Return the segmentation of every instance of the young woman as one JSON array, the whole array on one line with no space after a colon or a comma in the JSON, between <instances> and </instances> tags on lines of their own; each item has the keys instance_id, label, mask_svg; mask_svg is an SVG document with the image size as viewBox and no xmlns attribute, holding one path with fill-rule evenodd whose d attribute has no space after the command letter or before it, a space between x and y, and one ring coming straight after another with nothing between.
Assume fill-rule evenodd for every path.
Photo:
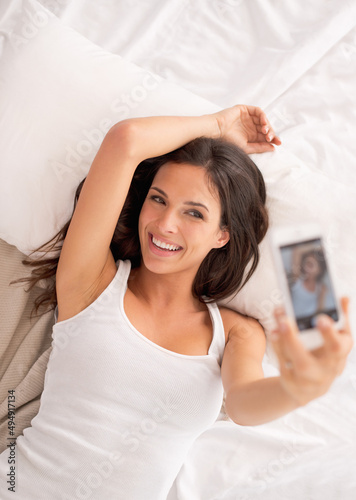
<instances>
[{"instance_id":1,"label":"young woman","mask_svg":"<svg viewBox=\"0 0 356 500\"><path fill-rule=\"evenodd\" d=\"M295 327L280 310L276 312L277 328L272 338L281 366L281 376L264 379L261 366L266 344L265 333L257 321L216 305L216 301L239 289L251 275L258 262L258 245L267 231L266 194L262 176L246 153L270 151L280 143L262 110L249 106L235 106L218 113L197 117L156 117L131 119L116 124L107 134L82 185L71 222L60 235L65 237L56 271L55 294L50 300L57 305L51 353L39 413L17 441L18 477L17 499L165 499L192 443L218 416L225 390L227 414L239 425L255 425L275 419L325 393L336 376L341 373L352 344L349 328L339 332L326 317L319 324L326 344L316 352L307 352L298 340ZM347 302L344 298L343 307L347 317ZM7 488L4 499L12 497Z\"/></svg>"}]
</instances>

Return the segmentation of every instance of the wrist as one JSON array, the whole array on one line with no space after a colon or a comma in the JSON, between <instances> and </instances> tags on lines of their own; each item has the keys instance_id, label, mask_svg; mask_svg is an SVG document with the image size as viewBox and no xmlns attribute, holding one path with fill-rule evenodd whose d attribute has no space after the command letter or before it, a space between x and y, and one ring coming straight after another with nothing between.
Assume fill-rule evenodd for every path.
<instances>
[{"instance_id":1,"label":"wrist","mask_svg":"<svg viewBox=\"0 0 356 500\"><path fill-rule=\"evenodd\" d=\"M216 113L212 114L202 116L207 120L208 127L207 125L208 132L206 136L213 139L218 139L222 137L222 132L221 125L218 118Z\"/></svg>"},{"instance_id":2,"label":"wrist","mask_svg":"<svg viewBox=\"0 0 356 500\"><path fill-rule=\"evenodd\" d=\"M283 394L291 409L293 410L306 405L313 398L308 398L299 391L291 391L287 386L287 385L283 379L283 377L279 376L278 381L281 393Z\"/></svg>"}]
</instances>

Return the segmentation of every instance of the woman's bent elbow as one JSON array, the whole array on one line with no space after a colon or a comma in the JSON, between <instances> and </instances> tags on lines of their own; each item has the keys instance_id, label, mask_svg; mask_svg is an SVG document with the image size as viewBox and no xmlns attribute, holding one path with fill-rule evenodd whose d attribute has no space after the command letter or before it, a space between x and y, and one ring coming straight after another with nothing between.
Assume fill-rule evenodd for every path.
<instances>
[{"instance_id":1,"label":"woman's bent elbow","mask_svg":"<svg viewBox=\"0 0 356 500\"><path fill-rule=\"evenodd\" d=\"M240 426L253 426L258 425L259 422L255 422L254 420L248 412L246 414L246 409L244 410L242 401L239 401L235 394L230 397L226 396L225 401L225 411L229 419L233 421L236 424Z\"/></svg>"},{"instance_id":2,"label":"woman's bent elbow","mask_svg":"<svg viewBox=\"0 0 356 500\"><path fill-rule=\"evenodd\" d=\"M116 148L120 148L120 152L123 157L130 158L135 158L138 152L138 148L137 146L139 141L138 134L137 125L133 119L128 119L117 123L110 128L105 138L106 141L111 143Z\"/></svg>"}]
</instances>

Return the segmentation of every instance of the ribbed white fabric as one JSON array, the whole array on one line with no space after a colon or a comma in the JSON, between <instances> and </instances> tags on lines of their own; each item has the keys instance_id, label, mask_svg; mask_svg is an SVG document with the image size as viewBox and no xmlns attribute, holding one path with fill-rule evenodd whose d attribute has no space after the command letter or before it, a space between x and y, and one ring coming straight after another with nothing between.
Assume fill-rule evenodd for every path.
<instances>
[{"instance_id":1,"label":"ribbed white fabric","mask_svg":"<svg viewBox=\"0 0 356 500\"><path fill-rule=\"evenodd\" d=\"M8 490L6 474L9 470L7 450L0 456L1 474L1 499L34 500L104 499L113 500L165 500L172 484L190 447L197 436L214 423L221 408L223 393L220 368L225 343L224 330L218 307L214 304L208 304L214 335L207 355L193 356L179 354L158 346L135 329L126 316L123 305L131 266L130 261L118 261L118 270L113 280L98 298L84 310L73 317L55 324L53 328L53 348L48 364L39 413L32 421L32 425L16 441L16 495Z\"/></svg>"}]
</instances>

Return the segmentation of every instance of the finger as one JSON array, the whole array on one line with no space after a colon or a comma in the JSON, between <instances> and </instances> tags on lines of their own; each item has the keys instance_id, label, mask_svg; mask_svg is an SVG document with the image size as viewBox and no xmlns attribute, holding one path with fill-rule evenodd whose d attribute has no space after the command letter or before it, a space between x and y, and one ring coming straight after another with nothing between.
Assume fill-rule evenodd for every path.
<instances>
[{"instance_id":1,"label":"finger","mask_svg":"<svg viewBox=\"0 0 356 500\"><path fill-rule=\"evenodd\" d=\"M336 355L336 358L344 358L351 350L353 343L351 332L346 330L338 331L335 326L335 322L331 318L326 315L320 315L317 320L317 328L321 333L324 339L324 343L325 347L324 351L327 355L329 353ZM347 313L347 307L349 306L345 304L346 315Z\"/></svg>"},{"instance_id":2,"label":"finger","mask_svg":"<svg viewBox=\"0 0 356 500\"><path fill-rule=\"evenodd\" d=\"M267 117L265 112L259 107L249 105L245 105L248 112L253 119L255 123L260 123L262 125L267 125L268 123ZM255 120L257 117L257 122Z\"/></svg>"},{"instance_id":3,"label":"finger","mask_svg":"<svg viewBox=\"0 0 356 500\"><path fill-rule=\"evenodd\" d=\"M266 142L258 142L256 143L247 143L243 148L244 152L248 154L252 154L257 153L257 154L262 153L274 151L274 147L273 145Z\"/></svg>"},{"instance_id":4,"label":"finger","mask_svg":"<svg viewBox=\"0 0 356 500\"><path fill-rule=\"evenodd\" d=\"M256 117L254 123L259 134L262 134L264 140L265 140L276 145L281 145L282 143L281 139L277 136L276 136L274 131L267 119L267 124L263 125L259 125L258 119Z\"/></svg>"},{"instance_id":5,"label":"finger","mask_svg":"<svg viewBox=\"0 0 356 500\"><path fill-rule=\"evenodd\" d=\"M270 124L268 124L268 127L264 130L268 130L265 132L266 136L265 136L267 141L276 145L281 145L281 139L277 136L275 134L274 130Z\"/></svg>"},{"instance_id":6,"label":"finger","mask_svg":"<svg viewBox=\"0 0 356 500\"><path fill-rule=\"evenodd\" d=\"M277 140L276 146L277 144L278 146L281 141L277 138L271 133L265 134L258 130L256 126L257 132L257 133L255 137L255 142L259 142L264 143L266 142L271 144L274 143L275 139L278 139Z\"/></svg>"},{"instance_id":7,"label":"finger","mask_svg":"<svg viewBox=\"0 0 356 500\"><path fill-rule=\"evenodd\" d=\"M341 345L340 341L339 336L336 330L334 321L328 316L324 314L318 316L317 320L316 325L318 329L321 333L323 337L324 341L324 353L327 349L327 351L336 352L340 349Z\"/></svg>"},{"instance_id":8,"label":"finger","mask_svg":"<svg viewBox=\"0 0 356 500\"><path fill-rule=\"evenodd\" d=\"M349 307L350 301L349 297L344 296L344 297L341 298L341 306L344 314L347 316L349 315Z\"/></svg>"},{"instance_id":9,"label":"finger","mask_svg":"<svg viewBox=\"0 0 356 500\"><path fill-rule=\"evenodd\" d=\"M284 311L279 308L275 310L275 316L277 323L277 329L280 339L280 346L285 355L286 359L290 360L295 368L302 370L310 363L312 359L311 355L303 345L299 337L299 332L296 324L289 318L285 315Z\"/></svg>"},{"instance_id":10,"label":"finger","mask_svg":"<svg viewBox=\"0 0 356 500\"><path fill-rule=\"evenodd\" d=\"M349 297L346 297L346 296L341 298L340 303L341 301L341 306L344 317L344 324L342 329L342 333L347 333L351 336L350 320L349 315L349 309L350 301Z\"/></svg>"},{"instance_id":11,"label":"finger","mask_svg":"<svg viewBox=\"0 0 356 500\"><path fill-rule=\"evenodd\" d=\"M279 137L276 136L272 126L269 121L265 112L261 108L257 107L250 106L246 106L247 109L255 125L259 126L259 130L264 134L268 134L270 136L269 140L271 141L274 137L276 141L276 145L280 145L281 141Z\"/></svg>"},{"instance_id":12,"label":"finger","mask_svg":"<svg viewBox=\"0 0 356 500\"><path fill-rule=\"evenodd\" d=\"M271 142L267 140L267 136L268 138L270 134L267 134L267 135L263 133L257 131L256 143L257 142Z\"/></svg>"},{"instance_id":13,"label":"finger","mask_svg":"<svg viewBox=\"0 0 356 500\"><path fill-rule=\"evenodd\" d=\"M266 114L261 110L260 109L260 113L253 114L249 113L249 114L253 121L255 125L259 125L262 127L268 126L269 127L270 125L267 118Z\"/></svg>"},{"instance_id":14,"label":"finger","mask_svg":"<svg viewBox=\"0 0 356 500\"><path fill-rule=\"evenodd\" d=\"M333 370L337 374L341 374L345 366L347 360L347 356L351 351L353 344L352 336L345 332L338 332L335 327L335 323L332 319L325 315L318 316L317 326L323 337L324 341L324 348L321 354L317 352L317 357L323 358L328 364L330 374Z\"/></svg>"},{"instance_id":15,"label":"finger","mask_svg":"<svg viewBox=\"0 0 356 500\"><path fill-rule=\"evenodd\" d=\"M261 110L261 114L259 115L249 116L251 117L254 124L259 131L264 134L268 133L272 128L271 125L268 120L266 115Z\"/></svg>"},{"instance_id":16,"label":"finger","mask_svg":"<svg viewBox=\"0 0 356 500\"><path fill-rule=\"evenodd\" d=\"M265 137L272 130L272 133L271 135L274 136L274 133L270 125L268 124L263 126L258 123L254 123L257 131L259 133Z\"/></svg>"},{"instance_id":17,"label":"finger","mask_svg":"<svg viewBox=\"0 0 356 500\"><path fill-rule=\"evenodd\" d=\"M277 136L274 136L272 140L270 142L276 145L281 145L282 143L281 139Z\"/></svg>"},{"instance_id":18,"label":"finger","mask_svg":"<svg viewBox=\"0 0 356 500\"><path fill-rule=\"evenodd\" d=\"M346 296L342 296L344 297L341 297L341 304L344 312L347 316L349 313L350 298Z\"/></svg>"},{"instance_id":19,"label":"finger","mask_svg":"<svg viewBox=\"0 0 356 500\"><path fill-rule=\"evenodd\" d=\"M290 374L293 368L293 364L291 362L287 357L285 352L282 348L279 332L277 330L273 330L268 337L271 343L273 350L275 353L278 361L280 373L283 375L287 375Z\"/></svg>"},{"instance_id":20,"label":"finger","mask_svg":"<svg viewBox=\"0 0 356 500\"><path fill-rule=\"evenodd\" d=\"M274 134L273 130L272 130L268 132L265 137L265 140L276 145L281 145L282 143L279 137L274 135Z\"/></svg>"}]
</instances>

